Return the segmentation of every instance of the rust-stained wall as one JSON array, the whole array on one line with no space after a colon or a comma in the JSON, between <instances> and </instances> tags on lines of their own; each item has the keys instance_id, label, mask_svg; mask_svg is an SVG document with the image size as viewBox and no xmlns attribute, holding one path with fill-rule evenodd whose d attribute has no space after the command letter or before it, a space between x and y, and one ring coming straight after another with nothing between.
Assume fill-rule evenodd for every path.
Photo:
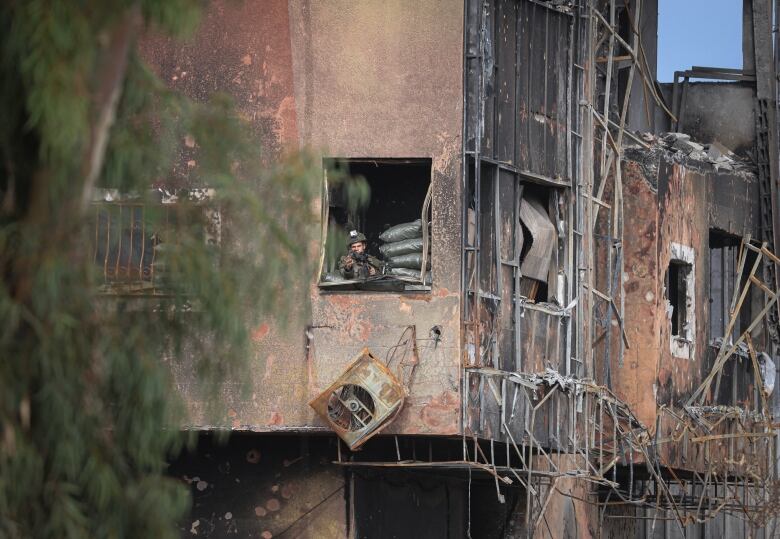
<instances>
[{"instance_id":1,"label":"rust-stained wall","mask_svg":"<svg viewBox=\"0 0 780 539\"><path fill-rule=\"evenodd\" d=\"M709 226L706 202L716 183L716 177L706 176L679 164L661 162L658 174L658 203L659 209L657 250L658 254L656 308L655 314L659 330L659 362L655 387L657 404L671 405L686 400L701 381L706 347L708 336L708 290ZM671 327L667 318L664 288L664 278L672 256L671 246L672 242L692 248L695 258L693 270L695 279L694 301L695 317L695 337L691 359L674 357L670 349Z\"/></svg>"},{"instance_id":2,"label":"rust-stained wall","mask_svg":"<svg viewBox=\"0 0 780 539\"><path fill-rule=\"evenodd\" d=\"M169 86L197 100L206 101L216 92L225 93L233 98L240 114L250 122L259 144L270 158L276 157L286 144L296 144L298 139L293 88L293 77L289 20L287 0L273 0L238 2L216 0L205 10L196 34L189 40L183 41L152 34L145 37L139 46L143 57Z\"/></svg>"},{"instance_id":3,"label":"rust-stained wall","mask_svg":"<svg viewBox=\"0 0 780 539\"><path fill-rule=\"evenodd\" d=\"M652 425L655 417L655 397L654 390L660 343L660 322L656 316L659 292L657 278L659 267L657 248L658 228L658 218L657 193L640 164L632 161L622 163L622 177L624 185L624 277L623 288L625 296L625 327L630 348L625 350L623 366L614 359L611 366L613 387L617 395L627 403L639 419L646 425Z\"/></svg>"},{"instance_id":4,"label":"rust-stained wall","mask_svg":"<svg viewBox=\"0 0 780 539\"><path fill-rule=\"evenodd\" d=\"M679 423L666 409L680 408L709 372L712 358L708 356L709 322L709 229L714 228L739 236L751 234L755 237L758 217L757 212L756 179L748 173L718 173L701 165L674 162L663 152L626 157L623 164L625 231L624 235L625 271L623 286L625 293L625 323L630 349L626 349L623 366L613 354L610 366L613 389L619 397L627 402L639 419L654 432L657 424L661 440L682 435ZM692 359L675 357L670 348L671 325L666 312L664 279L672 254L672 242L691 247L695 255L695 329L694 350ZM660 457L665 464L683 468L703 468L705 464L696 444L666 442L660 445Z\"/></svg>"},{"instance_id":5,"label":"rust-stained wall","mask_svg":"<svg viewBox=\"0 0 780 539\"><path fill-rule=\"evenodd\" d=\"M442 434L459 432L459 402L460 358L459 352L460 186L460 133L462 117L462 4L455 2L316 2L290 0L295 95L302 142L337 157L427 157L432 159L432 257L433 289L430 293L408 294L320 292L312 285L312 321L308 396L312 396L329 385L363 346L367 346L378 356L384 358L410 323L416 326L420 359L403 411L389 431ZM320 424L306 407L297 422ZM431 341L430 329L441 327L441 341Z\"/></svg>"},{"instance_id":6,"label":"rust-stained wall","mask_svg":"<svg viewBox=\"0 0 780 539\"><path fill-rule=\"evenodd\" d=\"M682 435L678 421L662 409L682 406L711 370L712 355L708 355L710 305L709 282L709 229L716 228L737 236L757 236L758 208L757 181L751 174L730 174L702 173L678 164L662 162L659 171L659 269L657 277L662 292L664 275L671 257L670 244L674 242L693 247L696 256L695 271L696 287L695 291L696 327L694 356L692 360L674 357L669 348L670 325L665 316L662 293L657 316L660 322L660 352L656 383L656 401L660 411L659 432L661 438ZM691 443L686 436L677 444L665 444L659 453L668 465L705 471L712 466L705 460L729 462L729 468L744 470L743 465L762 464L765 448L750 439L742 439L717 441L707 447L707 456L701 443ZM726 423L716 432L724 434L728 432ZM749 458L740 460L736 455L743 455Z\"/></svg>"},{"instance_id":7,"label":"rust-stained wall","mask_svg":"<svg viewBox=\"0 0 780 539\"><path fill-rule=\"evenodd\" d=\"M709 229L715 228L740 236L755 232L757 213L752 202L756 186L755 179L748 174L720 174L669 161L664 155L657 154L652 162L628 159L623 162L625 232L625 270L624 283L626 311L626 329L631 347L626 353L622 368L614 359L611 366L614 386L619 396L625 399L645 424L654 424L656 403L670 405L686 399L707 373L706 356L709 322L708 297L709 261ZM695 255L695 298L696 334L693 360L673 357L669 346L671 328L665 310L664 279L671 257L672 242L691 247Z\"/></svg>"},{"instance_id":8,"label":"rust-stained wall","mask_svg":"<svg viewBox=\"0 0 780 539\"><path fill-rule=\"evenodd\" d=\"M463 3L446 1L420 3L409 0L357 2L344 1L320 3L302 0L237 3L217 2L211 5L195 38L187 44L151 37L140 48L167 83L200 100L217 90L229 93L255 129L258 142L273 159L288 145L306 146L332 157L423 157L432 159L432 291L406 294L386 293L321 292L311 277L309 305L299 305L295 321L284 330L271 318L252 329L251 394L247 397L229 389L222 397L229 410L221 421L243 431L326 429L306 403L332 382L364 346L383 359L408 325L416 325L420 360L406 405L390 432L453 434L460 431L460 171L461 163ZM190 406L193 426L208 426L201 399L192 392L191 374L186 366L174 367L176 379ZM312 257L319 257L319 226L312 230ZM429 336L432 327L439 326L442 338L434 342Z\"/></svg>"}]
</instances>

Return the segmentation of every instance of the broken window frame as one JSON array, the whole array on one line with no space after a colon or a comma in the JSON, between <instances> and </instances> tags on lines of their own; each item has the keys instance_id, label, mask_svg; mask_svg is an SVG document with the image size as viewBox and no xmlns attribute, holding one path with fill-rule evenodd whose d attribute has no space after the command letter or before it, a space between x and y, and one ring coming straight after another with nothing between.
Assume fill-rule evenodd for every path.
<instances>
[{"instance_id":1,"label":"broken window frame","mask_svg":"<svg viewBox=\"0 0 780 539\"><path fill-rule=\"evenodd\" d=\"M423 292L432 290L433 270L431 263L431 244L433 170L430 158L330 158L323 159L323 169L320 252L317 284L320 291L347 292L351 291L364 292ZM330 187L328 179L328 162L354 163L371 162L397 165L406 164L420 165L424 163L429 166L429 181L420 216L422 224L422 260L419 278L396 275L378 275L367 280L357 279L347 279L337 282L324 281L328 244L328 231L330 223ZM381 285L392 285L386 289Z\"/></svg>"},{"instance_id":2,"label":"broken window frame","mask_svg":"<svg viewBox=\"0 0 780 539\"><path fill-rule=\"evenodd\" d=\"M522 322L525 310L537 310L553 317L567 318L571 315L564 305L570 273L567 251L571 225L568 219L570 186L521 171L509 164L482 157L478 178L474 158L468 158L464 213L464 297L467 303L463 318L467 328L467 340L479 344L468 348L466 362L472 366L487 366L518 372L529 366L523 364ZM546 190L545 214L555 229L555 243L550 254L551 259L546 280L548 287L546 297L535 301L521 294L523 233L520 216L520 209L529 186L540 186ZM512 179L516 186L514 199L508 203L515 207L512 214L514 247L511 259L504 257L502 225L503 210L508 204L500 194L502 177ZM512 343L511 357L504 357L507 346L501 343L501 331L512 331ZM504 268L512 268L511 293L506 293L507 280L504 276ZM501 304L510 300L512 304L509 310ZM474 216L474 229L470 230L471 215Z\"/></svg>"},{"instance_id":3,"label":"broken window frame","mask_svg":"<svg viewBox=\"0 0 780 539\"><path fill-rule=\"evenodd\" d=\"M696 290L695 275L696 271L695 258L695 253L692 247L673 242L670 246L670 257L664 280L664 297L668 308L673 307L670 296L672 291L669 282L672 266L685 267L684 274L685 284L684 297L677 297L677 304L683 303L685 308L685 318L678 318L682 323L683 328L678 328L678 335L673 332L673 326L672 317L679 316L677 312L672 311L671 316L667 316L670 341L670 350L673 356L677 358L695 360L696 319L695 298Z\"/></svg>"},{"instance_id":4,"label":"broken window frame","mask_svg":"<svg viewBox=\"0 0 780 539\"><path fill-rule=\"evenodd\" d=\"M584 366L578 338L569 322L578 292L576 267L583 241L575 236L575 225L582 232L578 171L573 158L581 120L579 104L584 86L581 73L574 70L576 50L578 46L574 12L566 8L538 2L466 2L464 34L464 116L462 178L462 320L464 340L464 367L492 366L521 372L534 366L524 364L520 345L528 336L521 334L524 310L539 310L551 315L550 326L558 328L565 337L564 352L552 360L554 365L567 374ZM496 166L526 184L540 184L554 189L561 203L550 214L558 232L557 264L558 275L548 290L555 293L560 305L528 302L512 293L511 317L506 316L506 306L499 305L499 295L480 289L482 257L490 256L480 244L483 219L477 214L482 203L473 199L480 194L482 177L493 176L482 170L484 166ZM513 358L500 357L500 350L492 336L502 329L497 326L515 327ZM474 241L469 243L470 209L474 210ZM492 263L499 268L505 266L500 260ZM471 388L477 395L481 390Z\"/></svg>"},{"instance_id":5,"label":"broken window frame","mask_svg":"<svg viewBox=\"0 0 780 539\"><path fill-rule=\"evenodd\" d=\"M557 214L559 196L557 190L549 190L546 194L547 201L534 196L521 196L519 220L522 225L521 230L528 229L531 242L529 250L521 254L521 279L536 281L531 289L533 294L525 294L521 284L521 296L534 303L561 302L557 288L558 260L560 254L559 250L558 231L555 223L556 219L550 216L554 208ZM544 244L541 259L537 253L541 242L539 237L546 233L550 235L548 242ZM530 215L534 213L542 218L533 229L530 225ZM546 290L545 297L538 297L537 292L540 283L544 283ZM538 272L532 268L535 257L543 267L543 271ZM526 241L524 237L522 244L524 248ZM525 207L529 209L524 212Z\"/></svg>"}]
</instances>

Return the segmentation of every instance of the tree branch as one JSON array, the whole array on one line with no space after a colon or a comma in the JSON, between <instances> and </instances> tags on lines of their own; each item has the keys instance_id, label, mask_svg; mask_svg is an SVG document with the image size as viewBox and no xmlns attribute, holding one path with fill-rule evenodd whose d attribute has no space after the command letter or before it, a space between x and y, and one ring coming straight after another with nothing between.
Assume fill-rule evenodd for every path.
<instances>
[{"instance_id":1,"label":"tree branch","mask_svg":"<svg viewBox=\"0 0 780 539\"><path fill-rule=\"evenodd\" d=\"M90 141L82 159L82 173L83 181L78 214L83 215L91 199L95 184L102 169L111 128L115 120L116 111L125 78L130 47L141 24L141 15L140 6L136 3L125 15L109 36L109 42L100 60L97 75L97 90L94 100L95 105L90 132Z\"/></svg>"}]
</instances>

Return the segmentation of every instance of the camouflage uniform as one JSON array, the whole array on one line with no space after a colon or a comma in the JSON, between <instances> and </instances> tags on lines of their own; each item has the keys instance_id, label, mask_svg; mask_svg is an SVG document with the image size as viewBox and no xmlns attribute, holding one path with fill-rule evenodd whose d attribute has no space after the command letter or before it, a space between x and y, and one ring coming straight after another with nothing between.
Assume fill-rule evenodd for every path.
<instances>
[{"instance_id":1,"label":"camouflage uniform","mask_svg":"<svg viewBox=\"0 0 780 539\"><path fill-rule=\"evenodd\" d=\"M365 263L354 259L351 268L346 268L346 262L350 259L350 255L346 255L341 257L338 264L338 268L342 276L347 279L365 279L371 276L369 272L369 266L373 267L376 271L375 275L380 275L384 266L384 262L373 256L367 255Z\"/></svg>"},{"instance_id":2,"label":"camouflage uniform","mask_svg":"<svg viewBox=\"0 0 780 539\"><path fill-rule=\"evenodd\" d=\"M376 270L375 275L380 275L385 264L377 258L368 254L364 254L364 260L358 260L351 256L351 254L347 254L339 259L338 268L342 276L347 279L366 279L371 276L368 268L372 267ZM354 243L366 243L366 237L361 233L353 229L349 234L347 245L348 250ZM352 259L352 265L349 269L346 266L351 257Z\"/></svg>"}]
</instances>

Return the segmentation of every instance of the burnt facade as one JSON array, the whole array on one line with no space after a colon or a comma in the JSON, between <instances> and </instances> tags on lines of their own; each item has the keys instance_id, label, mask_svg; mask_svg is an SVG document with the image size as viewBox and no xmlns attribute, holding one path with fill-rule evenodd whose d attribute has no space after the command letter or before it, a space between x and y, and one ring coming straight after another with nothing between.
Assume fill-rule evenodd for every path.
<instances>
[{"instance_id":1,"label":"burnt facade","mask_svg":"<svg viewBox=\"0 0 780 539\"><path fill-rule=\"evenodd\" d=\"M455 2L311 2L307 0L276 0L211 6L195 39L184 44L149 37L141 49L163 79L198 99L218 90L231 94L270 158L304 145L322 151L323 181L320 226L311 231L312 256L323 261L307 286L310 301L286 328L270 318L253 329L252 394L227 392L228 414L217 428L208 421L186 365L174 367L175 378L191 409L191 427L204 432L198 450L171 463L171 473L192 485L195 505L181 536L389 537L770 536L778 492L772 385L775 373L777 276L774 240L777 207L776 88L768 2L746 2L749 61L740 73L708 68L707 76L734 83L661 86L655 80L657 4L646 2L499 0ZM365 230L370 251L377 254L387 227L420 218L421 257L416 273L360 282L339 280L328 247L352 226ZM333 162L365 177L373 190L367 211L348 211L327 181ZM753 112L753 130L712 115L700 105L705 99L737 103ZM227 445L212 444L209 431L226 427L235 432ZM691 126L690 136L662 134Z\"/></svg>"}]
</instances>

